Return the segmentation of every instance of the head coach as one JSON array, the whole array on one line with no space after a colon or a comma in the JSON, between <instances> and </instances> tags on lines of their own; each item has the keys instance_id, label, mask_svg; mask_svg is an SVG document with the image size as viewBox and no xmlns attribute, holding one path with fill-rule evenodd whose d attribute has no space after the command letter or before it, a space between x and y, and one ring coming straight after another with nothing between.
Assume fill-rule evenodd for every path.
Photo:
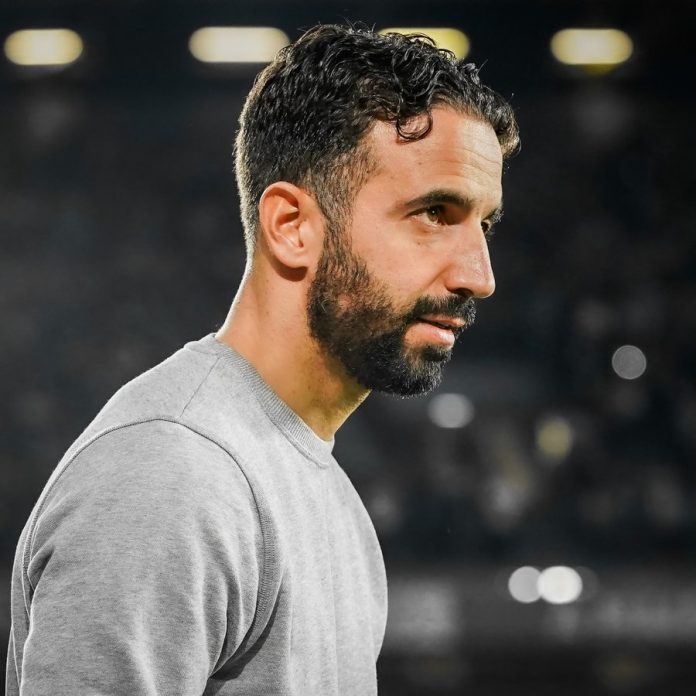
<instances>
[{"instance_id":1,"label":"head coach","mask_svg":"<svg viewBox=\"0 0 696 696\"><path fill-rule=\"evenodd\" d=\"M7 676L7 696L368 696L377 692L376 665L386 624L387 588L383 561L373 526L353 486L331 454L335 432L373 389L402 396L423 393L437 386L458 335L473 323L476 300L492 295L495 283L486 242L502 212L502 163L518 145L517 127L510 105L480 81L476 68L416 36L380 35L363 28L323 25L309 30L260 73L245 103L236 143L236 169L248 257L245 274L223 327L189 344L118 391L63 456L41 494L19 539L12 578L12 621Z\"/></svg>"}]
</instances>

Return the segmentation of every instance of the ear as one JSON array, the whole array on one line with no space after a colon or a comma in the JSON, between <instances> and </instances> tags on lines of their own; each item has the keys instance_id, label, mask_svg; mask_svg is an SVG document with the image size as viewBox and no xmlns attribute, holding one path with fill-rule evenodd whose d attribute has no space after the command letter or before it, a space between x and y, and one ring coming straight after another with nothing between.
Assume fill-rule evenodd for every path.
<instances>
[{"instance_id":1,"label":"ear","mask_svg":"<svg viewBox=\"0 0 696 696\"><path fill-rule=\"evenodd\" d=\"M323 216L316 202L307 192L288 182L280 181L269 185L262 194L259 204L260 233L266 246L273 257L284 266L295 269L311 267L317 259L323 246L324 224Z\"/></svg>"}]
</instances>

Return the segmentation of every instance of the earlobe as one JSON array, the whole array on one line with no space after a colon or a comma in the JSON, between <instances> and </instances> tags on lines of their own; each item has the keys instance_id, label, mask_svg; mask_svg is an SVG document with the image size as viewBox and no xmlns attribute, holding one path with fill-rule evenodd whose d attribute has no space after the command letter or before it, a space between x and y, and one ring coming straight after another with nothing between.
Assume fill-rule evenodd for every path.
<instances>
[{"instance_id":1,"label":"earlobe","mask_svg":"<svg viewBox=\"0 0 696 696\"><path fill-rule=\"evenodd\" d=\"M310 195L298 187L287 182L273 182L262 194L259 204L260 233L268 250L277 261L288 268L298 268L309 267L312 263L316 252L318 207Z\"/></svg>"}]
</instances>

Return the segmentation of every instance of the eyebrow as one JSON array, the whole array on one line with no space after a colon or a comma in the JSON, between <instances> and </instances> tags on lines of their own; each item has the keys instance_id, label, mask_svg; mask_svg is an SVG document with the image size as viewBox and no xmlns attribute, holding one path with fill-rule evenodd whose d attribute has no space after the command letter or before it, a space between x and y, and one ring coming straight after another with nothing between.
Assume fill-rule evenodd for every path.
<instances>
[{"instance_id":1,"label":"eyebrow","mask_svg":"<svg viewBox=\"0 0 696 696\"><path fill-rule=\"evenodd\" d=\"M466 209L473 207L473 202L471 198L463 195L456 191L448 189L434 189L421 196L417 197L399 205L400 208L406 209L423 207L424 208L431 206L445 204L451 204ZM499 222L503 214L503 204L501 200L500 205L492 211L485 217L493 223Z\"/></svg>"}]
</instances>

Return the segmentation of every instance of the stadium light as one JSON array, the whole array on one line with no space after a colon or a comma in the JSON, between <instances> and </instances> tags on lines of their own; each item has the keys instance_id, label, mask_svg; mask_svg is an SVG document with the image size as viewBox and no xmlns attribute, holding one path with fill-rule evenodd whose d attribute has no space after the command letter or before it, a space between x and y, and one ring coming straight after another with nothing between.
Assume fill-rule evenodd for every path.
<instances>
[{"instance_id":1,"label":"stadium light","mask_svg":"<svg viewBox=\"0 0 696 696\"><path fill-rule=\"evenodd\" d=\"M611 28L591 29L568 28L558 32L552 37L550 46L552 54L559 62L569 65L585 67L597 66L606 68L616 66L628 60L633 52L633 42L626 32Z\"/></svg>"},{"instance_id":2,"label":"stadium light","mask_svg":"<svg viewBox=\"0 0 696 696\"><path fill-rule=\"evenodd\" d=\"M62 28L51 29L25 29L14 32L7 37L4 43L4 51L8 60L17 65L24 66L53 66L68 65L76 61L82 54L84 47L81 37L73 30Z\"/></svg>"},{"instance_id":3,"label":"stadium light","mask_svg":"<svg viewBox=\"0 0 696 696\"><path fill-rule=\"evenodd\" d=\"M468 36L463 32L457 29L451 28L432 28L410 27L393 27L380 30L380 34L394 33L405 34L410 34L414 33L423 34L431 38L438 48L446 49L452 51L458 59L463 59L468 55L470 48L470 42Z\"/></svg>"},{"instance_id":4,"label":"stadium light","mask_svg":"<svg viewBox=\"0 0 696 696\"><path fill-rule=\"evenodd\" d=\"M278 51L289 43L289 37L279 29L271 27L226 27L218 26L201 28L194 32L189 39L189 49L193 56L201 62L210 63L268 63L273 59Z\"/></svg>"}]
</instances>

